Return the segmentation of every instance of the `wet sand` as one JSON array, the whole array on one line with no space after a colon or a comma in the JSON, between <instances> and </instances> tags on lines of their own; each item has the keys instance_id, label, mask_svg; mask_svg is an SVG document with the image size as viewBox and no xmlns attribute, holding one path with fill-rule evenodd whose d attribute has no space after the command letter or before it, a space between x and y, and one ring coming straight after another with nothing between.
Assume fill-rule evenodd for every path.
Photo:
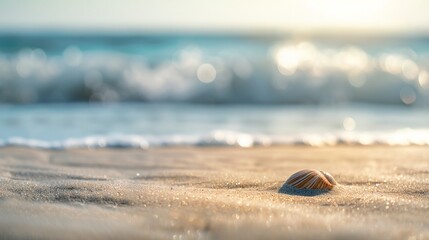
<instances>
[{"instance_id":1,"label":"wet sand","mask_svg":"<svg viewBox=\"0 0 429 240\"><path fill-rule=\"evenodd\" d=\"M278 239L291 238L310 239L314 238L361 239L429 239L429 147L392 147L382 146L360 147L347 146L329 147L275 147L243 149L226 147L208 148L164 148L144 150L134 149L81 149L54 151L24 148L0 148L0 239L119 239ZM278 193L286 180L292 173L305 168L314 168L331 173L340 185L330 192L313 196L301 196L292 192Z\"/></svg>"}]
</instances>

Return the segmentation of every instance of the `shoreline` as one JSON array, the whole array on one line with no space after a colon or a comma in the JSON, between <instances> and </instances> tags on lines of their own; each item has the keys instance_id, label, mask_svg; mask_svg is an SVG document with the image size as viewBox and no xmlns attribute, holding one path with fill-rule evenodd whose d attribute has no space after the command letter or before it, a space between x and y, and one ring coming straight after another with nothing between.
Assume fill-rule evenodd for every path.
<instances>
[{"instance_id":1,"label":"shoreline","mask_svg":"<svg viewBox=\"0 0 429 240\"><path fill-rule=\"evenodd\" d=\"M321 147L299 146L281 146L242 148L234 147L170 147L142 149L84 149L50 150L16 147L0 147L0 235L7 239L75 237L86 239L100 239L124 237L132 239L144 238L157 239L173 238L229 239L244 238L255 239L259 238L278 239L287 236L291 238L363 238L378 239L429 238L429 214L429 147L425 146L339 146ZM330 192L315 196L287 195L278 192L288 177L295 172L307 167L330 172L339 184Z\"/></svg>"}]
</instances>

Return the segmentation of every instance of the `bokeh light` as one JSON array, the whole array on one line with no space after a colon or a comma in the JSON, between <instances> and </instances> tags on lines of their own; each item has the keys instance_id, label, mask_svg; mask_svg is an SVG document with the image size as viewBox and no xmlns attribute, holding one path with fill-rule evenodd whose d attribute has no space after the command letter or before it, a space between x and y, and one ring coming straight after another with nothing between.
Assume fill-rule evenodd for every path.
<instances>
[{"instance_id":1,"label":"bokeh light","mask_svg":"<svg viewBox=\"0 0 429 240\"><path fill-rule=\"evenodd\" d=\"M216 70L213 65L208 63L203 63L205 64L200 65L197 70L197 76L200 81L204 83L209 83L215 80L216 76Z\"/></svg>"}]
</instances>

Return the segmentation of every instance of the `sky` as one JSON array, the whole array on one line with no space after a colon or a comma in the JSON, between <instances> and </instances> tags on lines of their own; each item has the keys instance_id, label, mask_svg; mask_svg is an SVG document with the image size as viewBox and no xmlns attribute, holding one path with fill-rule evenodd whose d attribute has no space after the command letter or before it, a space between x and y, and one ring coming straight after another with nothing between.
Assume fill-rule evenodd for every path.
<instances>
[{"instance_id":1,"label":"sky","mask_svg":"<svg viewBox=\"0 0 429 240\"><path fill-rule=\"evenodd\" d=\"M354 32L399 33L403 34L416 33L429 33L429 0L423 0L75 0L71 1L49 0L0 0L0 31L105 31L143 32L147 31L172 32L295 32L303 33L324 32Z\"/></svg>"}]
</instances>

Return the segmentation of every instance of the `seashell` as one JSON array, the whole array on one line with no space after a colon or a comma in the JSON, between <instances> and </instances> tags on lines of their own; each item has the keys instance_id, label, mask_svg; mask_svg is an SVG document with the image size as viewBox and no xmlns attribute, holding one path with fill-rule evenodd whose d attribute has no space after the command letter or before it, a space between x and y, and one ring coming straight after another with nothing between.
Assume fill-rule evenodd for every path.
<instances>
[{"instance_id":1,"label":"seashell","mask_svg":"<svg viewBox=\"0 0 429 240\"><path fill-rule=\"evenodd\" d=\"M286 184L294 187L300 189L311 189L326 190L330 190L337 184L333 177L328 173L312 169L306 169L295 173L287 179Z\"/></svg>"}]
</instances>

